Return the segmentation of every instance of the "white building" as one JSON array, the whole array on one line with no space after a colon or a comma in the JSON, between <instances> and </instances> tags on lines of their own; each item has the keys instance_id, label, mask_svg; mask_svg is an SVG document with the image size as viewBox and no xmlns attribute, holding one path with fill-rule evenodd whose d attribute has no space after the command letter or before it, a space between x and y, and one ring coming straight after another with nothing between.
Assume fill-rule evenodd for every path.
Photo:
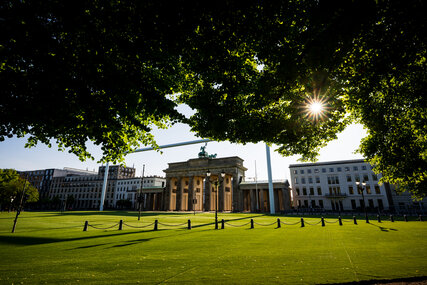
<instances>
[{"instance_id":1,"label":"white building","mask_svg":"<svg viewBox=\"0 0 427 285\"><path fill-rule=\"evenodd\" d=\"M143 201L144 201L142 207L146 210L161 210L162 196L164 187L166 183L166 179L162 177L154 176L149 176L142 179L140 177L124 179L121 179L117 181L114 200L114 205L117 206L117 201L123 200L127 200L131 202L132 208L137 209L138 205L137 200L139 193L141 190L141 182L143 179L143 185L142 189Z\"/></svg>"},{"instance_id":2,"label":"white building","mask_svg":"<svg viewBox=\"0 0 427 285\"><path fill-rule=\"evenodd\" d=\"M336 211L355 210L363 210L366 205L370 211L379 210L389 210L392 199L392 192L388 184L380 185L378 176L372 171L371 166L362 159L350 160L313 163L294 164L290 165L292 193L293 195L293 207L301 209L320 209ZM367 183L363 193L357 188L356 181L363 181Z\"/></svg>"}]
</instances>

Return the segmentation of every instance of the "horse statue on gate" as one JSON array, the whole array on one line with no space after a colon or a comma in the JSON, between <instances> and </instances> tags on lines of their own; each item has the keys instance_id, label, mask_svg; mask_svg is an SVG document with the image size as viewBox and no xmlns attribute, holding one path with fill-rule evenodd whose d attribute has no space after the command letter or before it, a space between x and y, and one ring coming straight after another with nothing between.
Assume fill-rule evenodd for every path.
<instances>
[{"instance_id":1,"label":"horse statue on gate","mask_svg":"<svg viewBox=\"0 0 427 285\"><path fill-rule=\"evenodd\" d=\"M209 155L207 151L206 152L207 143L205 143L205 145L200 148L200 152L198 153L198 157L201 158L207 158L209 159L216 158L217 154L215 154Z\"/></svg>"}]
</instances>

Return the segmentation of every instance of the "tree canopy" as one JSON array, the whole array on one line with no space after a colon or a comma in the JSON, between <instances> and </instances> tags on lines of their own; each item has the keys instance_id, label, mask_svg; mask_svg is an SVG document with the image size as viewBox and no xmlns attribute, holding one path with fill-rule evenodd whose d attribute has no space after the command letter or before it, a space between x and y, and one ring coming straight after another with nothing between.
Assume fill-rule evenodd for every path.
<instances>
[{"instance_id":1,"label":"tree canopy","mask_svg":"<svg viewBox=\"0 0 427 285\"><path fill-rule=\"evenodd\" d=\"M84 159L91 157L84 145L89 139L102 146L104 153L103 160L120 161L125 153L142 144L157 145L150 132L153 126L165 127L174 122L187 122L200 137L243 143L263 141L279 145L278 151L284 155L300 154L305 160L314 160L320 148L330 141L351 122L361 122L368 130L368 136L363 140L360 150L386 181L397 184L419 196L427 194L426 70L425 1L307 1L247 1L243 4L232 1L221 1L211 5L194 1L85 1L69 2L48 0L41 3L26 1L6 1L1 4L0 25L2 32L0 47L1 65L0 137L30 135L28 146L41 142L48 144L53 137L64 148ZM174 108L181 103L188 104L196 112L187 119ZM315 100L324 105L321 114L310 113L306 106Z\"/></svg>"},{"instance_id":2,"label":"tree canopy","mask_svg":"<svg viewBox=\"0 0 427 285\"><path fill-rule=\"evenodd\" d=\"M25 198L24 202L34 202L38 201L39 196L38 191L35 187L31 185L28 181L20 176L15 170L9 169L0 169L0 201L1 209L13 207L14 208L18 208L25 187Z\"/></svg>"}]
</instances>

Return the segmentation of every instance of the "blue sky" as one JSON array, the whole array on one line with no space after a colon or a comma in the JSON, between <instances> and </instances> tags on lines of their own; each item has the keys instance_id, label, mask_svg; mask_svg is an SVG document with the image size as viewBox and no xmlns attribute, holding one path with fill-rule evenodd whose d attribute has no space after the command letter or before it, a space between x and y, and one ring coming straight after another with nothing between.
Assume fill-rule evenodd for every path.
<instances>
[{"instance_id":1,"label":"blue sky","mask_svg":"<svg viewBox=\"0 0 427 285\"><path fill-rule=\"evenodd\" d=\"M101 150L89 142L89 149L95 157L94 161L90 160L83 162L79 161L77 157L67 152L60 152L55 145L51 148L41 144L33 148L28 149L24 147L26 139L11 138L0 143L0 168L12 168L18 170L33 170L37 169L70 167L82 169L97 170L99 165L95 162L101 157ZM126 158L126 165L136 167L137 175L140 176L142 172L142 165L145 164L145 174L164 176L163 170L168 167L168 163L184 161L192 158L196 158L202 144L165 149L162 153L154 151L130 154ZM246 173L247 179L255 176L255 162L256 160L258 180L267 179L266 154L264 143L242 145L225 142L209 142L206 151L210 154L215 154L219 157L238 156L244 159L244 166L249 169ZM361 125L355 124L350 126L339 135L337 140L331 142L320 151L319 161L329 161L362 158L360 154L353 153L358 148L361 139L365 136L366 132ZM166 130L157 130L153 132L159 145L199 139L192 134L188 126L182 124L178 124ZM289 178L289 164L298 163L299 156L283 157L273 150L278 147L272 146L271 151L271 158L273 179L282 179ZM184 109L184 113L191 112Z\"/></svg>"}]
</instances>

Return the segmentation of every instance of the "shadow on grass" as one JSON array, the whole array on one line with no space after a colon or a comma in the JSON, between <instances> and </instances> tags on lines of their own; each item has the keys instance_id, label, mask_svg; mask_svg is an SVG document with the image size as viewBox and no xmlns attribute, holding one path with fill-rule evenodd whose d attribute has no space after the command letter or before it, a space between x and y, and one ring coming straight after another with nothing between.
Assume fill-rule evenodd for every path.
<instances>
[{"instance_id":1,"label":"shadow on grass","mask_svg":"<svg viewBox=\"0 0 427 285\"><path fill-rule=\"evenodd\" d=\"M72 238L59 238L37 237L16 236L12 235L4 236L0 236L0 243L8 244L21 245L37 245L53 243L64 242L69 242L83 240L89 240L93 239L109 237L126 235L139 234L144 232L142 230L137 232L125 232L110 234L99 235L95 236L91 236Z\"/></svg>"},{"instance_id":2,"label":"shadow on grass","mask_svg":"<svg viewBox=\"0 0 427 285\"><path fill-rule=\"evenodd\" d=\"M382 226L371 223L369 223L369 225L374 226L378 228L382 231L385 232L394 231L398 231L397 229L389 228L382 227Z\"/></svg>"},{"instance_id":3,"label":"shadow on grass","mask_svg":"<svg viewBox=\"0 0 427 285\"><path fill-rule=\"evenodd\" d=\"M73 248L73 250L78 249L84 249L96 247L106 245L109 243L103 243L105 244L100 244L92 245L84 246Z\"/></svg>"},{"instance_id":4,"label":"shadow on grass","mask_svg":"<svg viewBox=\"0 0 427 285\"><path fill-rule=\"evenodd\" d=\"M77 211L75 212L71 211L70 211L62 213L58 213L50 216L121 216L134 217L138 217L138 212L136 211L105 211L101 212L97 211ZM158 216L185 216L189 214L189 212L141 212L141 218L143 217Z\"/></svg>"},{"instance_id":5,"label":"shadow on grass","mask_svg":"<svg viewBox=\"0 0 427 285\"><path fill-rule=\"evenodd\" d=\"M425 284L426 279L427 281L427 276L421 276L417 277L408 277L404 278L388 279L373 279L369 280L359 281L344 283L333 283L336 284L341 284L348 285L352 284L356 285L381 284L405 284L409 283L420 284ZM327 284L332 284L330 283L324 283Z\"/></svg>"}]
</instances>

